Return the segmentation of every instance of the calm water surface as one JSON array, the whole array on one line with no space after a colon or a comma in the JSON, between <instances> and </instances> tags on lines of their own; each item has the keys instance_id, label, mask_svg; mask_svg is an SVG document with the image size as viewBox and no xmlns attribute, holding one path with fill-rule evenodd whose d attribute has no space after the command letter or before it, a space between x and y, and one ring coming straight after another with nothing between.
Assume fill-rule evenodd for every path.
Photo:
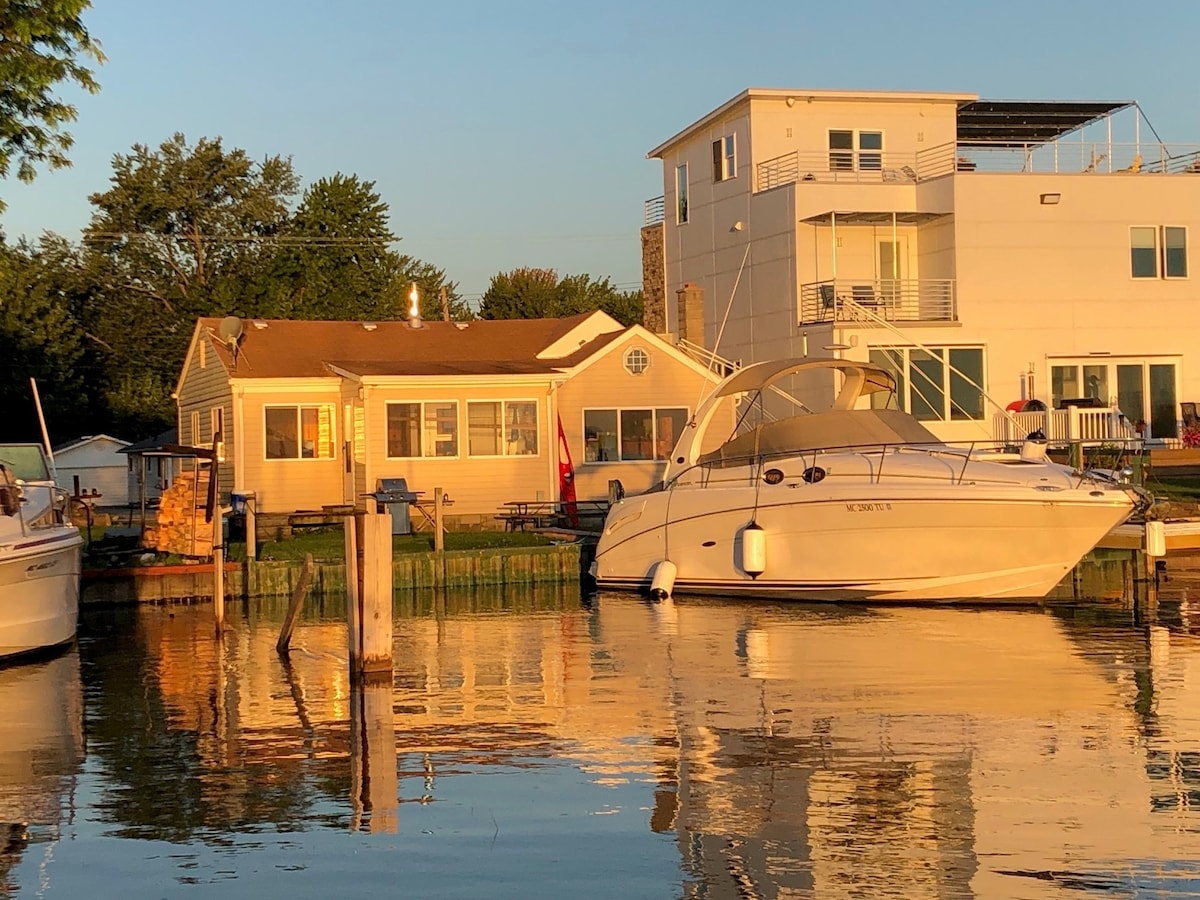
<instances>
[{"instance_id":1,"label":"calm water surface","mask_svg":"<svg viewBox=\"0 0 1200 900\"><path fill-rule=\"evenodd\" d=\"M1007 609L817 607L688 599L654 606L628 596L604 595L587 602L561 590L398 596L393 684L351 692L346 673L344 607L330 597L306 610L286 663L274 651L284 605L232 604L226 640L214 641L208 605L86 611L78 649L48 661L0 669L0 896L41 897L730 897L1148 897L1200 895L1200 580L1176 577L1162 589L1156 611L1122 609L1120 574L1090 571L1075 586L1107 603Z\"/></svg>"}]
</instances>

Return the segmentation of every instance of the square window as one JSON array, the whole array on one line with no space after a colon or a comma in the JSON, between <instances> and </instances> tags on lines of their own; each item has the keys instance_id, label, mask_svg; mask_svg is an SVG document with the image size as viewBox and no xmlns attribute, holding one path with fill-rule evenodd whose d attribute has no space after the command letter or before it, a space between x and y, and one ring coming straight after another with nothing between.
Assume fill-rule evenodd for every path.
<instances>
[{"instance_id":1,"label":"square window","mask_svg":"<svg viewBox=\"0 0 1200 900\"><path fill-rule=\"evenodd\" d=\"M860 170L878 171L882 169L883 132L860 132L858 136L858 164Z\"/></svg>"},{"instance_id":2,"label":"square window","mask_svg":"<svg viewBox=\"0 0 1200 900\"><path fill-rule=\"evenodd\" d=\"M829 151L829 166L831 171L854 170L854 132L847 130L829 131L828 141Z\"/></svg>"},{"instance_id":3,"label":"square window","mask_svg":"<svg viewBox=\"0 0 1200 900\"><path fill-rule=\"evenodd\" d=\"M1152 227L1130 227L1131 262L1131 274L1133 278L1158 278L1157 228Z\"/></svg>"},{"instance_id":4,"label":"square window","mask_svg":"<svg viewBox=\"0 0 1200 900\"><path fill-rule=\"evenodd\" d=\"M468 422L468 453L472 456L513 456L538 454L538 422L536 401L468 402L467 412Z\"/></svg>"},{"instance_id":5,"label":"square window","mask_svg":"<svg viewBox=\"0 0 1200 900\"><path fill-rule=\"evenodd\" d=\"M264 408L265 444L265 459L334 459L333 408L328 404L308 406L288 406L268 407Z\"/></svg>"}]
</instances>

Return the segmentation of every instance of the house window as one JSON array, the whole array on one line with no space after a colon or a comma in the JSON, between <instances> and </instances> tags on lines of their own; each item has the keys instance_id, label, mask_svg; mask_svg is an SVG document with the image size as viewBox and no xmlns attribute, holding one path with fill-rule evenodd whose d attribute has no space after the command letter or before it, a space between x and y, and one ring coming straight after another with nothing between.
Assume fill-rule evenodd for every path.
<instances>
[{"instance_id":1,"label":"house window","mask_svg":"<svg viewBox=\"0 0 1200 900\"><path fill-rule=\"evenodd\" d=\"M648 369L649 365L649 357L647 352L641 348L636 347L628 350L624 357L624 367L631 375L640 375Z\"/></svg>"},{"instance_id":2,"label":"house window","mask_svg":"<svg viewBox=\"0 0 1200 900\"><path fill-rule=\"evenodd\" d=\"M1131 258L1131 274L1133 278L1158 278L1158 262L1157 229L1153 227L1136 226L1130 228Z\"/></svg>"},{"instance_id":3,"label":"house window","mask_svg":"<svg viewBox=\"0 0 1200 900\"><path fill-rule=\"evenodd\" d=\"M829 159L829 167L831 171L880 171L882 167L883 132L877 131L829 130L828 135Z\"/></svg>"},{"instance_id":4,"label":"house window","mask_svg":"<svg viewBox=\"0 0 1200 900\"><path fill-rule=\"evenodd\" d=\"M423 403L387 403L387 454L389 458L458 457L458 439L457 402L427 402Z\"/></svg>"},{"instance_id":5,"label":"house window","mask_svg":"<svg viewBox=\"0 0 1200 900\"><path fill-rule=\"evenodd\" d=\"M870 351L870 361L890 372L897 382L896 404L919 420L930 421L979 421L985 419L983 386L984 372L982 347L944 347L925 350L914 348L875 348ZM892 397L884 391L871 394L871 408L892 407Z\"/></svg>"},{"instance_id":6,"label":"house window","mask_svg":"<svg viewBox=\"0 0 1200 900\"><path fill-rule=\"evenodd\" d=\"M480 401L467 403L468 437L468 452L470 456L525 456L538 454L538 410L536 401Z\"/></svg>"},{"instance_id":7,"label":"house window","mask_svg":"<svg viewBox=\"0 0 1200 900\"><path fill-rule=\"evenodd\" d=\"M223 408L219 407L215 407L210 409L210 438L214 441L219 433L224 440L223 415Z\"/></svg>"},{"instance_id":8,"label":"house window","mask_svg":"<svg viewBox=\"0 0 1200 900\"><path fill-rule=\"evenodd\" d=\"M1186 278L1188 274L1187 267L1187 227L1175 226L1163 226L1163 269L1165 278Z\"/></svg>"},{"instance_id":9,"label":"house window","mask_svg":"<svg viewBox=\"0 0 1200 900\"><path fill-rule=\"evenodd\" d=\"M201 446L201 415L199 411L193 411L190 415L190 442L191 446Z\"/></svg>"},{"instance_id":10,"label":"house window","mask_svg":"<svg viewBox=\"0 0 1200 900\"><path fill-rule=\"evenodd\" d=\"M714 183L734 178L736 173L735 135L729 134L713 142L712 147L713 177Z\"/></svg>"},{"instance_id":11,"label":"house window","mask_svg":"<svg viewBox=\"0 0 1200 900\"><path fill-rule=\"evenodd\" d=\"M328 404L312 405L269 406L264 409L265 437L265 459L334 459L333 406Z\"/></svg>"},{"instance_id":12,"label":"house window","mask_svg":"<svg viewBox=\"0 0 1200 900\"><path fill-rule=\"evenodd\" d=\"M687 164L676 167L676 196L677 200L676 213L676 224L684 224L688 222L688 197Z\"/></svg>"},{"instance_id":13,"label":"house window","mask_svg":"<svg viewBox=\"0 0 1200 900\"><path fill-rule=\"evenodd\" d=\"M687 421L688 411L683 408L652 408L648 409L593 409L584 411L585 463L669 459L671 452Z\"/></svg>"}]
</instances>

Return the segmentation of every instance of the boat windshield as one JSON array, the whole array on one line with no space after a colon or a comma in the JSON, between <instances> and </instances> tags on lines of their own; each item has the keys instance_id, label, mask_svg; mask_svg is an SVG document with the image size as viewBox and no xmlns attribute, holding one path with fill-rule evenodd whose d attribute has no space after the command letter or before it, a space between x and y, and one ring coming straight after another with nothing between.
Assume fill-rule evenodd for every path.
<instances>
[{"instance_id":1,"label":"boat windshield","mask_svg":"<svg viewBox=\"0 0 1200 900\"><path fill-rule=\"evenodd\" d=\"M16 444L12 445L0 445L0 463L6 467L13 477L29 482L50 481L51 478L42 448L36 444Z\"/></svg>"}]
</instances>

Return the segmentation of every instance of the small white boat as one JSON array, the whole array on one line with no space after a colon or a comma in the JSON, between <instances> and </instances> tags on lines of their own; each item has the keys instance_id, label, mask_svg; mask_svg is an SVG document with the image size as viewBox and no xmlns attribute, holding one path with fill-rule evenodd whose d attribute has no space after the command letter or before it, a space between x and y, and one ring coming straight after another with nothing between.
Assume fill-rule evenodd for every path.
<instances>
[{"instance_id":1,"label":"small white boat","mask_svg":"<svg viewBox=\"0 0 1200 900\"><path fill-rule=\"evenodd\" d=\"M1044 442L1009 448L979 443L956 447L939 440L912 416L894 409L857 409L860 396L896 388L889 372L869 364L837 359L793 359L752 364L733 373L702 403L674 449L661 484L646 493L622 499L609 511L591 572L600 587L645 590L662 597L675 591L817 600L923 601L1038 599L1045 596L1112 528L1124 521L1142 501L1138 488L1047 460ZM719 407L738 397L761 397L784 379L806 373L830 376L831 369L841 373L842 387L830 410L764 421L705 454L705 434Z\"/></svg>"},{"instance_id":2,"label":"small white boat","mask_svg":"<svg viewBox=\"0 0 1200 900\"><path fill-rule=\"evenodd\" d=\"M68 643L76 635L83 540L78 529L70 523L67 513L67 494L54 483L43 449L37 444L0 444L0 659Z\"/></svg>"}]
</instances>

